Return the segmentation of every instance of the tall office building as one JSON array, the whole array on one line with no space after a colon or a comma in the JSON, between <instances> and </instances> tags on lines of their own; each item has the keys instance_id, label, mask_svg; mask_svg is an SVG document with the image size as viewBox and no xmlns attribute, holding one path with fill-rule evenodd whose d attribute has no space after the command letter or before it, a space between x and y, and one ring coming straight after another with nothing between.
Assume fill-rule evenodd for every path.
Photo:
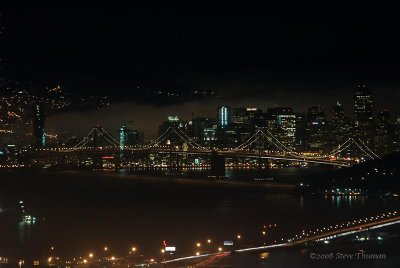
<instances>
[{"instance_id":1,"label":"tall office building","mask_svg":"<svg viewBox=\"0 0 400 268\"><path fill-rule=\"evenodd\" d=\"M122 126L119 130L118 132L120 148L122 151L127 145L127 132L128 132L126 127L124 126Z\"/></svg>"},{"instance_id":2,"label":"tall office building","mask_svg":"<svg viewBox=\"0 0 400 268\"><path fill-rule=\"evenodd\" d=\"M221 128L225 128L229 126L231 122L231 111L230 107L224 106L220 107L218 107L218 126Z\"/></svg>"},{"instance_id":3,"label":"tall office building","mask_svg":"<svg viewBox=\"0 0 400 268\"><path fill-rule=\"evenodd\" d=\"M272 108L267 108L267 119L270 122L267 121L267 126L271 131L278 139L282 143L290 150L294 150L296 142L296 115L291 107L276 107Z\"/></svg>"},{"instance_id":4,"label":"tall office building","mask_svg":"<svg viewBox=\"0 0 400 268\"><path fill-rule=\"evenodd\" d=\"M211 146L216 145L216 143L218 140L217 130L217 126L215 125L212 127L208 127L203 129L202 140L202 145L205 146Z\"/></svg>"},{"instance_id":5,"label":"tall office building","mask_svg":"<svg viewBox=\"0 0 400 268\"><path fill-rule=\"evenodd\" d=\"M354 93L354 124L353 124L355 136L359 138L368 145L372 145L374 133L373 105L372 98L372 94L368 88L364 85L359 85L356 89Z\"/></svg>"},{"instance_id":6,"label":"tall office building","mask_svg":"<svg viewBox=\"0 0 400 268\"><path fill-rule=\"evenodd\" d=\"M274 134L279 141L285 145L288 149L293 150L295 149L296 141L296 115L291 107L276 107L272 108L268 108L266 118L266 125L269 130Z\"/></svg>"},{"instance_id":7,"label":"tall office building","mask_svg":"<svg viewBox=\"0 0 400 268\"><path fill-rule=\"evenodd\" d=\"M134 129L124 126L123 126L119 129L118 133L119 139L120 149L124 149L125 146L131 146L136 145L141 143L141 134L138 130Z\"/></svg>"},{"instance_id":8,"label":"tall office building","mask_svg":"<svg viewBox=\"0 0 400 268\"><path fill-rule=\"evenodd\" d=\"M39 103L35 103L33 107L33 125L34 145L37 149L38 148L45 146L45 117L44 108L43 104Z\"/></svg>"},{"instance_id":9,"label":"tall office building","mask_svg":"<svg viewBox=\"0 0 400 268\"><path fill-rule=\"evenodd\" d=\"M212 126L216 124L216 120L205 117L199 117L197 118L193 118L193 119L189 121L187 134L195 141L199 143L203 143L204 137L205 132L204 131L205 129L214 127Z\"/></svg>"},{"instance_id":10,"label":"tall office building","mask_svg":"<svg viewBox=\"0 0 400 268\"><path fill-rule=\"evenodd\" d=\"M327 126L326 117L323 109L319 106L313 106L309 108L306 117L306 148L313 152L317 152L321 153L327 150Z\"/></svg>"},{"instance_id":11,"label":"tall office building","mask_svg":"<svg viewBox=\"0 0 400 268\"><path fill-rule=\"evenodd\" d=\"M331 144L334 148L344 143L349 137L351 133L351 119L345 115L345 110L343 106L340 102L338 102L333 106L332 115L332 120L330 125L331 131L330 130L331 138L330 136Z\"/></svg>"},{"instance_id":12,"label":"tall office building","mask_svg":"<svg viewBox=\"0 0 400 268\"><path fill-rule=\"evenodd\" d=\"M305 113L301 113L297 112L299 113L295 113L296 117L296 132L295 137L296 143L296 149L299 151L303 151L305 148L305 142L306 132L305 134L306 117Z\"/></svg>"},{"instance_id":13,"label":"tall office building","mask_svg":"<svg viewBox=\"0 0 400 268\"><path fill-rule=\"evenodd\" d=\"M232 108L232 130L234 130L236 134L236 138L238 143L242 143L248 140L255 132L256 127L262 126L262 110L257 108L250 108L238 107L236 108Z\"/></svg>"},{"instance_id":14,"label":"tall office building","mask_svg":"<svg viewBox=\"0 0 400 268\"><path fill-rule=\"evenodd\" d=\"M236 132L232 126L232 119L231 108L228 106L221 106L223 107L218 107L218 122L217 120L218 128L218 137L219 145L222 146L228 147L229 146L233 146L237 143Z\"/></svg>"},{"instance_id":15,"label":"tall office building","mask_svg":"<svg viewBox=\"0 0 400 268\"><path fill-rule=\"evenodd\" d=\"M238 107L236 108L232 108L232 123L236 124L245 125L254 125L259 116L262 112L262 110L257 108L250 108Z\"/></svg>"},{"instance_id":16,"label":"tall office building","mask_svg":"<svg viewBox=\"0 0 400 268\"><path fill-rule=\"evenodd\" d=\"M395 151L395 126L392 124L390 112L385 109L380 111L377 117L376 128L376 132L374 136L375 152L379 155L386 155Z\"/></svg>"}]
</instances>

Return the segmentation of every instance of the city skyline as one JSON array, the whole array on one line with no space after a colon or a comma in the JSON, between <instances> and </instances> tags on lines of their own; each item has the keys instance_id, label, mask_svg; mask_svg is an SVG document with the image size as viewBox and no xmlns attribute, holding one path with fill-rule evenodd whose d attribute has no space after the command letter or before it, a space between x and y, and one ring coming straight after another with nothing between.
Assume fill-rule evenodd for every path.
<instances>
[{"instance_id":1,"label":"city skyline","mask_svg":"<svg viewBox=\"0 0 400 268\"><path fill-rule=\"evenodd\" d=\"M133 103L125 102L112 104L107 110L103 111L94 110L81 113L71 112L68 114L63 114L55 115L54 118L50 118L50 126L53 128L63 128L69 130L80 129L78 133L83 133L91 127L87 125L95 123L101 125L110 130L116 129L131 119L134 123L136 128L143 130L152 138L157 137L158 126L162 121L166 120L169 115L177 115L180 119L189 121L193 118L200 117L206 117L216 119L218 115L217 108L220 106L224 106L250 108L255 108L260 109L266 112L268 108L279 107L292 107L295 112L306 113L309 107L320 105L324 111L327 118L330 120L333 115L333 108L338 101L344 107L345 115L352 118L354 114L354 91L358 86L354 86L347 94L345 102L333 96L326 102L330 103L326 106L322 104L312 102L302 101L304 106L302 109L298 106L292 104L288 101L277 101L282 104L274 104L268 105L264 100L260 99L253 102L244 102L249 105L243 105L243 101L226 102L219 100L203 100L190 102L177 105L160 106L146 105L140 105ZM398 114L400 110L391 109L384 105L379 107L379 103L376 105L377 94L373 94L373 116L375 117L383 110L389 110L393 117ZM84 124L72 126L76 116L83 120ZM66 126L58 122L69 122ZM142 111L147 111L144 117ZM72 123L71 127L67 126ZM97 116L100 112L101 116Z\"/></svg>"},{"instance_id":2,"label":"city skyline","mask_svg":"<svg viewBox=\"0 0 400 268\"><path fill-rule=\"evenodd\" d=\"M242 2L168 1L91 2L55 1L49 3L8 1L0 5L0 268L99 268L150 267L154 268L193 267L242 267L246 268L277 267L400 267L400 209L400 40L397 34L400 24L397 7L382 2L310 3L289 0L285 1Z\"/></svg>"},{"instance_id":3,"label":"city skyline","mask_svg":"<svg viewBox=\"0 0 400 268\"><path fill-rule=\"evenodd\" d=\"M363 148L350 148L344 151L340 150L339 157L350 158L357 157L364 160L365 155L373 158L379 155L384 156L400 150L400 113L393 114L387 109L380 110L375 117L373 106L373 93L364 85L359 85L354 89L353 100L353 116L346 115L344 106L338 101L332 108L332 118L328 118L322 106L316 105L309 107L306 112L299 112L290 107L277 106L269 107L265 110L253 107L241 107L219 106L217 110L217 117L193 116L190 120L183 119L176 115L171 114L159 125L157 138L145 137L150 134L138 129L132 118L120 124L116 137L114 131L106 130L99 124L94 128L79 142L79 138L66 133L62 136L52 140L50 146L60 146L64 147L73 146L72 140L80 146L87 146L90 138L95 145L105 142L109 146L117 146L122 150L131 146L148 146L155 142L157 147L158 140L162 137L171 129L179 129L188 140L181 140L176 146L195 143L202 150L206 148L239 148L260 131L267 131L271 137L277 141L281 146L265 148L283 150L287 152L307 153L325 155L346 145L351 140L357 140L371 152L356 152ZM35 136L35 148L44 148L45 132L43 110L39 118L39 106L35 104L35 111L38 113L33 115ZM99 135L103 137L102 131L106 132L108 136L102 141L97 141ZM99 133L92 137L88 137L94 130L96 134L101 129Z\"/></svg>"}]
</instances>

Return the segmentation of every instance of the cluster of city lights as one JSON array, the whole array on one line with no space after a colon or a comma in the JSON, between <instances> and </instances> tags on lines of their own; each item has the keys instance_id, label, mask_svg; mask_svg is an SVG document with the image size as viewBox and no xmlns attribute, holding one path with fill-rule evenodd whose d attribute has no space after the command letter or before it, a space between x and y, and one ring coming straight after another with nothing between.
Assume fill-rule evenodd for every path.
<instances>
[{"instance_id":1,"label":"cluster of city lights","mask_svg":"<svg viewBox=\"0 0 400 268\"><path fill-rule=\"evenodd\" d=\"M333 195L346 196L358 196L364 194L364 191L361 189L355 189L349 188L341 189L338 188L330 190L325 190L324 194L327 196Z\"/></svg>"}]
</instances>

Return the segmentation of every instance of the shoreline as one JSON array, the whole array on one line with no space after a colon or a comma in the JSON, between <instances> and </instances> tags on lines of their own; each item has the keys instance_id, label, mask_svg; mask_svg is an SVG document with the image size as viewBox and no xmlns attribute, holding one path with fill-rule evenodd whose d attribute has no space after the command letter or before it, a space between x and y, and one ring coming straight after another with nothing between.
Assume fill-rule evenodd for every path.
<instances>
[{"instance_id":1,"label":"shoreline","mask_svg":"<svg viewBox=\"0 0 400 268\"><path fill-rule=\"evenodd\" d=\"M89 176L98 175L104 177L117 178L123 180L130 180L145 181L154 182L169 183L186 184L188 183L202 185L211 185L232 186L247 187L266 188L270 188L292 190L297 186L297 184L273 182L257 181L248 181L236 179L219 179L204 177L203 178L199 177L195 178L187 176L168 175L146 174L122 173L111 172L91 171L76 171L71 170L67 171L49 171L55 173L87 175Z\"/></svg>"},{"instance_id":2,"label":"shoreline","mask_svg":"<svg viewBox=\"0 0 400 268\"><path fill-rule=\"evenodd\" d=\"M22 174L27 174L27 176L38 174L41 175L41 180L52 180L52 176L61 176L65 178L59 178L67 182L76 183L76 180L82 178L86 182L91 181L100 183L109 183L113 181L140 183L151 185L158 184L161 186L171 186L175 185L179 187L191 186L224 188L229 189L235 189L233 188L260 191L264 191L267 193L292 194L298 183L285 183L273 181L268 181L237 179L220 179L204 177L192 177L185 175L142 174L138 174L126 172L121 172L113 171L107 172L88 170L42 170L28 171L24 171L16 172L3 172L3 179L0 182L0 186L6 186L5 188L9 188L6 185L8 181L12 186L13 182L12 177ZM17 180L23 180L26 178L20 178Z\"/></svg>"}]
</instances>

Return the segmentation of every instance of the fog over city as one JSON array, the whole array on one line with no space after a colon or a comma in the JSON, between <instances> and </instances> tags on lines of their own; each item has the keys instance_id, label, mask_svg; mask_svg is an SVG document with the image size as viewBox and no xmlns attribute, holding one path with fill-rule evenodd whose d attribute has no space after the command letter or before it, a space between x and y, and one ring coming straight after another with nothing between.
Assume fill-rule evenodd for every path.
<instances>
[{"instance_id":1,"label":"fog over city","mask_svg":"<svg viewBox=\"0 0 400 268\"><path fill-rule=\"evenodd\" d=\"M348 79L348 75L342 72L325 74L321 77L310 73L302 75L273 73L268 73L268 75L256 74L243 78L239 73L217 77L209 75L190 77L191 85L196 88L210 88L215 89L219 97L213 99L195 100L179 103L171 103L162 105L153 103L144 104L135 100L134 93L127 92L122 94L125 99L114 95L115 99L110 107L99 110L90 110L82 112L71 112L58 114L48 119L49 128L71 131L77 134L83 134L97 124L101 125L115 134L119 126L132 119L135 126L146 133L146 139L153 139L158 133L158 125L170 115L176 115L185 121L195 117L204 117L217 118L217 107L221 106L242 107L253 107L265 110L273 106L292 107L297 112L306 112L308 108L314 105L321 105L329 118L332 112L332 108L338 100L344 107L346 115L351 117L353 112L353 92L357 85L367 81L366 85L372 90L374 102L374 113L378 113L382 109L389 109L393 113L399 112L397 100L400 96L400 82L392 76L396 73L392 70L386 75L389 81L379 83L374 77L368 77L368 72L359 75L365 79ZM188 83L188 78L177 78L177 82ZM382 71L378 76L386 73Z\"/></svg>"}]
</instances>

